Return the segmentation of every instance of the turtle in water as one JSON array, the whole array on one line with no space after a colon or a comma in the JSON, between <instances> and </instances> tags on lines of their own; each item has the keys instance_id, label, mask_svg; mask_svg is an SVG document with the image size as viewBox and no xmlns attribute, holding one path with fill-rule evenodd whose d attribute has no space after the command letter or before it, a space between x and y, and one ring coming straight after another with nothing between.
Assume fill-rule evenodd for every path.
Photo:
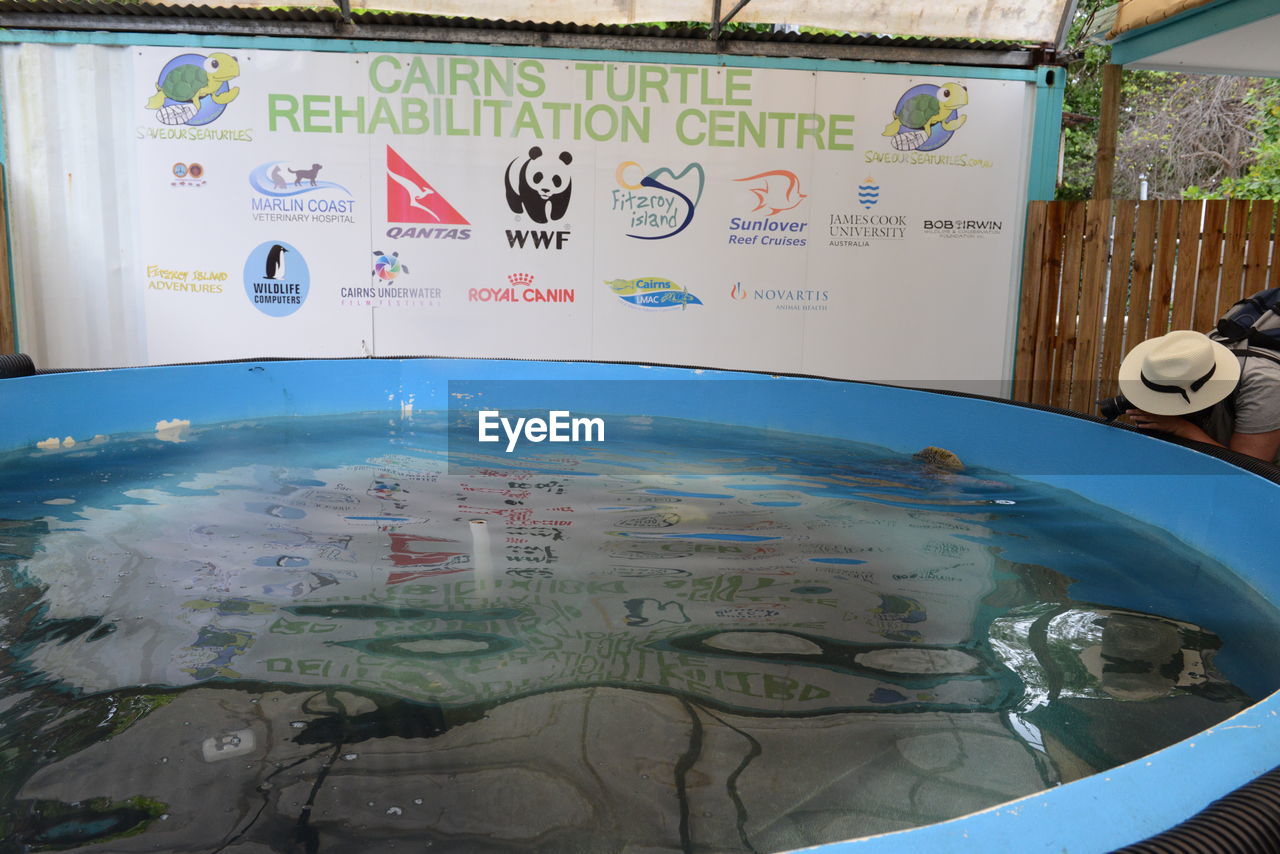
<instances>
[{"instance_id":1,"label":"turtle in water","mask_svg":"<svg viewBox=\"0 0 1280 854\"><path fill-rule=\"evenodd\" d=\"M156 93L147 101L146 108L158 111L157 117L164 124L175 125L187 123L202 111L202 99L207 96L218 108L218 112L239 95L239 87L231 87L224 91L220 91L225 84L239 75L240 69L236 59L225 53L215 52L205 57L193 53L179 57L166 65L156 86Z\"/></svg>"},{"instance_id":2,"label":"turtle in water","mask_svg":"<svg viewBox=\"0 0 1280 854\"><path fill-rule=\"evenodd\" d=\"M894 137L894 147L905 150L926 149L925 143L929 141L936 125L946 132L945 137L927 149L939 147L951 134L965 123L967 116L958 114L952 119L953 112L968 104L968 90L960 83L950 82L941 86L925 85L914 86L901 96L895 108L893 120L885 127L882 136Z\"/></svg>"}]
</instances>

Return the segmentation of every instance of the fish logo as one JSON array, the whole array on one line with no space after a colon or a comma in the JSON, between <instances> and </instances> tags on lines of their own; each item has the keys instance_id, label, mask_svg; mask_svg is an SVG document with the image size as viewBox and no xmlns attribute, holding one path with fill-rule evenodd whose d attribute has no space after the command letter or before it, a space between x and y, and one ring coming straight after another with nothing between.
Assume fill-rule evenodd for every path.
<instances>
[{"instance_id":1,"label":"fish logo","mask_svg":"<svg viewBox=\"0 0 1280 854\"><path fill-rule=\"evenodd\" d=\"M441 225L470 225L468 221L402 158L389 144L386 151L387 191L387 218L389 222L406 223L425 223Z\"/></svg>"},{"instance_id":2,"label":"fish logo","mask_svg":"<svg viewBox=\"0 0 1280 854\"><path fill-rule=\"evenodd\" d=\"M772 170L744 178L733 180L741 182L760 182L757 186L749 187L750 192L756 196L757 203L752 212L769 209L765 216L773 216L781 212L797 207L808 196L800 191L800 182L795 173L785 170Z\"/></svg>"},{"instance_id":3,"label":"fish logo","mask_svg":"<svg viewBox=\"0 0 1280 854\"><path fill-rule=\"evenodd\" d=\"M863 184L858 185L858 198L859 202L865 209L869 209L878 203L880 189L879 185L875 183L873 178L868 177Z\"/></svg>"}]
</instances>

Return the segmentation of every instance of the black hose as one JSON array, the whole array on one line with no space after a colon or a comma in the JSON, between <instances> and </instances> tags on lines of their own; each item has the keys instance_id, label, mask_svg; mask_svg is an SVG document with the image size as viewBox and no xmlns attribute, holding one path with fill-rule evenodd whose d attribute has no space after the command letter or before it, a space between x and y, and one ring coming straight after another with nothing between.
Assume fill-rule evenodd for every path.
<instances>
[{"instance_id":1,"label":"black hose","mask_svg":"<svg viewBox=\"0 0 1280 854\"><path fill-rule=\"evenodd\" d=\"M1203 810L1180 824L1146 840L1118 849L1117 854L1275 854L1280 851L1280 767L1259 777L1211 804Z\"/></svg>"},{"instance_id":2,"label":"black hose","mask_svg":"<svg viewBox=\"0 0 1280 854\"><path fill-rule=\"evenodd\" d=\"M16 353L12 354L0 354L0 379L31 376L35 374L35 366L30 357L25 354Z\"/></svg>"}]
</instances>

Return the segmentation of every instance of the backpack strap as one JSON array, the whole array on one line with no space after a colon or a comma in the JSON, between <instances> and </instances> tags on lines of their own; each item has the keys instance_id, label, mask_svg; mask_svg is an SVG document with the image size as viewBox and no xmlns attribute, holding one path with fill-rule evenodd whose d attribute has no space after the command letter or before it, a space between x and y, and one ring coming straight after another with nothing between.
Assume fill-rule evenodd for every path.
<instances>
[{"instance_id":1,"label":"backpack strap","mask_svg":"<svg viewBox=\"0 0 1280 854\"><path fill-rule=\"evenodd\" d=\"M1258 350L1246 348L1241 350L1231 350L1234 354L1241 358L1246 358L1251 356L1261 358L1280 364L1280 354L1274 351L1262 350Z\"/></svg>"}]
</instances>

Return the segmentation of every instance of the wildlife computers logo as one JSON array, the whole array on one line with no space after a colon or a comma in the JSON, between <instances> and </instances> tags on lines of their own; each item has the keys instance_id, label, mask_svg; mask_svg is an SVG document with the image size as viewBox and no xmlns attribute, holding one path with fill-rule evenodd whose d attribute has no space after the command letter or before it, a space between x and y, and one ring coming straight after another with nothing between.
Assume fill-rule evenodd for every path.
<instances>
[{"instance_id":1,"label":"wildlife computers logo","mask_svg":"<svg viewBox=\"0 0 1280 854\"><path fill-rule=\"evenodd\" d=\"M301 253L292 245L282 242L269 241L256 247L247 258L244 268L245 291L252 305L264 314L273 317L284 317L297 311L306 300L309 292L309 272L307 263Z\"/></svg>"},{"instance_id":2,"label":"wildlife computers logo","mask_svg":"<svg viewBox=\"0 0 1280 854\"><path fill-rule=\"evenodd\" d=\"M392 239L406 238L467 240L471 237L470 222L458 211L398 153L389 144L386 149L387 199L387 219L389 226L385 235Z\"/></svg>"},{"instance_id":3,"label":"wildlife computers logo","mask_svg":"<svg viewBox=\"0 0 1280 854\"><path fill-rule=\"evenodd\" d=\"M732 217L729 223L728 243L738 246L799 247L807 245L806 232L809 222L785 218L774 219L777 215L797 209L808 196L801 191L799 177L793 172L786 170L772 170L733 180L745 183L756 204L749 210L753 217Z\"/></svg>"},{"instance_id":4,"label":"wildlife computers logo","mask_svg":"<svg viewBox=\"0 0 1280 854\"><path fill-rule=\"evenodd\" d=\"M251 198L251 214L254 221L266 222L354 223L355 202L349 190L340 184L319 178L325 164L273 160L259 165L250 172L249 184L258 195Z\"/></svg>"},{"instance_id":5,"label":"wildlife computers logo","mask_svg":"<svg viewBox=\"0 0 1280 854\"><path fill-rule=\"evenodd\" d=\"M196 126L207 125L220 117L227 105L234 101L240 93L239 87L230 84L241 73L237 58L215 51L207 56L199 54L183 54L169 60L162 68L155 83L155 93L148 98L145 107L155 112L158 123L173 126L179 125Z\"/></svg>"}]
</instances>

